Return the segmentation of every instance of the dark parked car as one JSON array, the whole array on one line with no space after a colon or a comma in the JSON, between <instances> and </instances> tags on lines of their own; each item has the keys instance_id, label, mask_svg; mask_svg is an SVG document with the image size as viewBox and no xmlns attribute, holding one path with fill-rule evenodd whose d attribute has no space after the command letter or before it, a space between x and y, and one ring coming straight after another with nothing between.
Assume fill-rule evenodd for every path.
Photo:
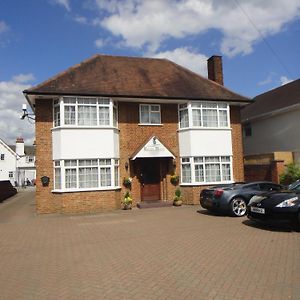
<instances>
[{"instance_id":1,"label":"dark parked car","mask_svg":"<svg viewBox=\"0 0 300 300\"><path fill-rule=\"evenodd\" d=\"M18 191L14 188L9 180L4 180L6 181L0 181L0 202L4 201L6 199L16 194L17 192Z\"/></svg>"},{"instance_id":2,"label":"dark parked car","mask_svg":"<svg viewBox=\"0 0 300 300\"><path fill-rule=\"evenodd\" d=\"M200 197L200 203L202 207L210 211L219 211L226 212L233 216L241 217L245 215L247 210L247 205L251 198L255 195L259 195L264 193L268 191L281 190L283 187L280 185L270 182L260 181L262 182L242 183L235 183L227 185L222 185L216 186L202 190Z\"/></svg>"},{"instance_id":3,"label":"dark parked car","mask_svg":"<svg viewBox=\"0 0 300 300\"><path fill-rule=\"evenodd\" d=\"M290 221L298 226L300 225L300 182L290 185L291 190L285 190L266 193L252 197L249 202L247 215L249 219L260 220L286 220Z\"/></svg>"}]
</instances>

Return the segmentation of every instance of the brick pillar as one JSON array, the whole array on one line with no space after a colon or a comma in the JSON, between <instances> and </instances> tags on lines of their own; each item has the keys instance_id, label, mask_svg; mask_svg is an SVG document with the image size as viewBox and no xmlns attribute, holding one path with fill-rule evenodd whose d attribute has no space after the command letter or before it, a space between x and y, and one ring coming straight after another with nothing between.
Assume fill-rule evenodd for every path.
<instances>
[{"instance_id":1,"label":"brick pillar","mask_svg":"<svg viewBox=\"0 0 300 300\"><path fill-rule=\"evenodd\" d=\"M284 172L285 166L284 164L284 160L273 160L271 163L271 175L272 181L276 183L280 183L280 179L279 176Z\"/></svg>"}]
</instances>

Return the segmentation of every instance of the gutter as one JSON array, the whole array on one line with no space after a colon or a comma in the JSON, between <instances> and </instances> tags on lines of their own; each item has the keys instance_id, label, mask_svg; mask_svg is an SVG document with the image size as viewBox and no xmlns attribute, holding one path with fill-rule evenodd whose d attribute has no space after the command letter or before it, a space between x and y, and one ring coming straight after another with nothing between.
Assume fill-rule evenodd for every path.
<instances>
[{"instance_id":1,"label":"gutter","mask_svg":"<svg viewBox=\"0 0 300 300\"><path fill-rule=\"evenodd\" d=\"M150 96L132 95L124 95L108 94L104 94L82 93L72 93L50 92L52 93L46 92L39 92L24 90L23 93L25 96L28 102L30 103L28 96L30 95L53 96L75 96L102 97L132 99L147 99L152 100L150 99L175 100L179 100L184 101L188 100L197 101L212 101L216 102L221 101L237 103L243 104L245 105L249 103L252 103L252 100L244 99L235 99L217 98L219 99L213 98L203 98L205 97L197 98L191 97L187 98L179 97L157 96L153 96L149 95Z\"/></svg>"}]
</instances>

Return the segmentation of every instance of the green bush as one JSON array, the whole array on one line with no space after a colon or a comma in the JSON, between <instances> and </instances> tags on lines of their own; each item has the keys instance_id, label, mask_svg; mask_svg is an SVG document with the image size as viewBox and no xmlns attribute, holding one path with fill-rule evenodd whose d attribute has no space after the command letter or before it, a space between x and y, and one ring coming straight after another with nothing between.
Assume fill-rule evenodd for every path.
<instances>
[{"instance_id":1,"label":"green bush","mask_svg":"<svg viewBox=\"0 0 300 300\"><path fill-rule=\"evenodd\" d=\"M175 195L178 199L179 198L181 197L181 193L180 189L176 189L175 191Z\"/></svg>"},{"instance_id":2,"label":"green bush","mask_svg":"<svg viewBox=\"0 0 300 300\"><path fill-rule=\"evenodd\" d=\"M291 163L287 165L285 172L281 175L280 176L280 183L286 185L290 184L295 181L299 179L300 179L300 169L299 165L298 165L294 163Z\"/></svg>"}]
</instances>

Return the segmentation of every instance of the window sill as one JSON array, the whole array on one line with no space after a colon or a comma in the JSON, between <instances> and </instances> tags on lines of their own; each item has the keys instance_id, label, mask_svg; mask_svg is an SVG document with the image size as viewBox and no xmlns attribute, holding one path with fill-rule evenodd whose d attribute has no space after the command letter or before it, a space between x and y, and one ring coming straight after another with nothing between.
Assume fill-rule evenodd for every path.
<instances>
[{"instance_id":1,"label":"window sill","mask_svg":"<svg viewBox=\"0 0 300 300\"><path fill-rule=\"evenodd\" d=\"M138 123L138 126L163 126L163 124L154 124L142 123Z\"/></svg>"},{"instance_id":2,"label":"window sill","mask_svg":"<svg viewBox=\"0 0 300 300\"><path fill-rule=\"evenodd\" d=\"M180 186L200 186L213 185L230 184L234 183L234 181L224 181L220 182L207 182L195 183L197 182L189 183L180 183Z\"/></svg>"},{"instance_id":3,"label":"window sill","mask_svg":"<svg viewBox=\"0 0 300 300\"><path fill-rule=\"evenodd\" d=\"M216 131L214 130L221 131L232 131L232 128L230 127L188 127L186 128L180 128L176 131L180 132L182 131L199 130L211 130Z\"/></svg>"},{"instance_id":4,"label":"window sill","mask_svg":"<svg viewBox=\"0 0 300 300\"><path fill-rule=\"evenodd\" d=\"M55 193L59 193L57 194L66 193L83 192L87 192L104 191L115 190L119 190L122 188L119 186L115 187L104 187L100 188L86 189L55 189L50 192Z\"/></svg>"},{"instance_id":5,"label":"window sill","mask_svg":"<svg viewBox=\"0 0 300 300\"><path fill-rule=\"evenodd\" d=\"M54 127L50 130L53 131L57 131L61 129L72 129L70 130L79 129L95 129L93 130L102 129L111 129L119 131L120 130L116 127L112 126L81 126L73 125L71 126L60 126Z\"/></svg>"}]
</instances>

